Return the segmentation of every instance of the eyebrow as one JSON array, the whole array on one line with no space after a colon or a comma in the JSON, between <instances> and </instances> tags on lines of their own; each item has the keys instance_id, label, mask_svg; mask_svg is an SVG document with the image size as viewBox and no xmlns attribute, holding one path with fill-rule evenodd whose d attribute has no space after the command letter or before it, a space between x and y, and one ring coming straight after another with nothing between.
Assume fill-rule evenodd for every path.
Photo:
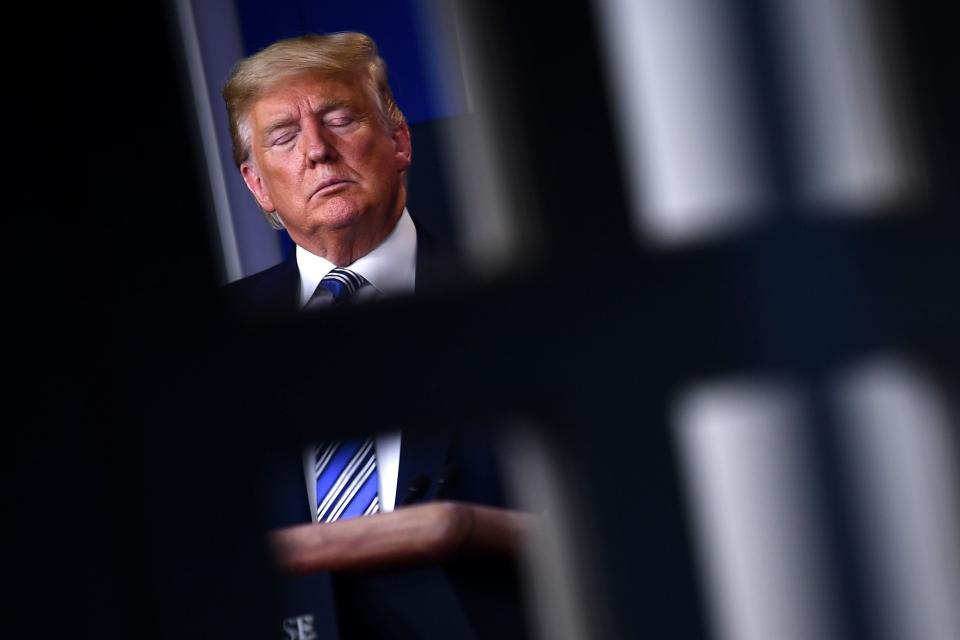
<instances>
[{"instance_id":1,"label":"eyebrow","mask_svg":"<svg viewBox=\"0 0 960 640\"><path fill-rule=\"evenodd\" d=\"M346 101L339 99L327 101L321 104L317 110L315 110L315 114L322 115L341 108L349 108L350 106Z\"/></svg>"}]
</instances>

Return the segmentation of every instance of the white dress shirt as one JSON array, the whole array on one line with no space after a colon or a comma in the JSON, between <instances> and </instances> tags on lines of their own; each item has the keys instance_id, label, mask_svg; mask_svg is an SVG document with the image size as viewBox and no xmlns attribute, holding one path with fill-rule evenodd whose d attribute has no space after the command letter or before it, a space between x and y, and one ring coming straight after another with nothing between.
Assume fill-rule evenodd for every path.
<instances>
[{"instance_id":1,"label":"white dress shirt","mask_svg":"<svg viewBox=\"0 0 960 640\"><path fill-rule=\"evenodd\" d=\"M367 282L353 296L358 301L375 299L380 297L413 294L415 286L417 241L416 229L406 207L393 230L377 248L346 267L365 278ZM386 512L391 511L395 508L401 445L400 432L378 433L375 440L379 486L380 510ZM298 245L296 249L296 258L300 276L300 304L301 308L309 301L324 276L336 266L324 258L309 252ZM316 513L316 503L315 446L309 446L303 451L303 464L311 513Z\"/></svg>"}]
</instances>

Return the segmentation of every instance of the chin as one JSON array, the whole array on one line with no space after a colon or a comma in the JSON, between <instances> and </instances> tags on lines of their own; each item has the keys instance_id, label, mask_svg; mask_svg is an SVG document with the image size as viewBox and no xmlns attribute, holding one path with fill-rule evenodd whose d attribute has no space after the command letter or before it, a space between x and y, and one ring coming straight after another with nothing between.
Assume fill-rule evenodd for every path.
<instances>
[{"instance_id":1,"label":"chin","mask_svg":"<svg viewBox=\"0 0 960 640\"><path fill-rule=\"evenodd\" d=\"M330 202L325 205L316 218L322 227L338 229L347 228L356 224L365 217L363 208L352 203L346 202Z\"/></svg>"}]
</instances>

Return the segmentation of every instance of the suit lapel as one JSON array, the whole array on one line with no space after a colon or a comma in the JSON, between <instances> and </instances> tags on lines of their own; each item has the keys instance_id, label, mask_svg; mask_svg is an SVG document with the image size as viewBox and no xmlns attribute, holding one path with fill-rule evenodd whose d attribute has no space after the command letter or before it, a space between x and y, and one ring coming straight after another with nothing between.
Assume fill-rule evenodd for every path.
<instances>
[{"instance_id":1,"label":"suit lapel","mask_svg":"<svg viewBox=\"0 0 960 640\"><path fill-rule=\"evenodd\" d=\"M300 275L295 257L292 253L291 256L278 266L275 272L271 273L270 277L264 280L257 293L262 297L262 308L285 312L294 311L298 308Z\"/></svg>"},{"instance_id":2,"label":"suit lapel","mask_svg":"<svg viewBox=\"0 0 960 640\"><path fill-rule=\"evenodd\" d=\"M430 484L425 495L420 496L415 502L430 498L436 487L436 483L447 460L452 439L449 433L440 431L404 430L402 434L400 463L397 483L396 506L401 506L407 496L412 481L421 474L428 477ZM451 285L453 278L457 272L454 252L434 237L414 218L417 234L416 274L415 293L431 292Z\"/></svg>"},{"instance_id":3,"label":"suit lapel","mask_svg":"<svg viewBox=\"0 0 960 640\"><path fill-rule=\"evenodd\" d=\"M414 502L419 502L432 495L441 472L447 459L451 442L451 434L444 432L429 432L404 430L402 434L400 462L397 483L396 506L400 508L407 497L412 481L421 474L428 477L430 484L426 494L417 498Z\"/></svg>"},{"instance_id":4,"label":"suit lapel","mask_svg":"<svg viewBox=\"0 0 960 640\"><path fill-rule=\"evenodd\" d=\"M415 292L420 293L446 289L450 290L457 285L462 272L459 262L453 249L437 239L428 232L414 218L414 223L417 229L416 277Z\"/></svg>"},{"instance_id":5,"label":"suit lapel","mask_svg":"<svg viewBox=\"0 0 960 640\"><path fill-rule=\"evenodd\" d=\"M266 491L266 514L268 528L277 528L296 525L314 521L310 510L303 464L303 453L298 450L284 450L277 452L268 459Z\"/></svg>"}]
</instances>

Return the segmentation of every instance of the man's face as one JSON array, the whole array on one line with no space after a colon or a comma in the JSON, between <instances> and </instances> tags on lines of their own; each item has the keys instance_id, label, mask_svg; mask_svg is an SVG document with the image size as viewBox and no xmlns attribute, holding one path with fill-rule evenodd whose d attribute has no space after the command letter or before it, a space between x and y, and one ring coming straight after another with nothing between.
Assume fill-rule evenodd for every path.
<instances>
[{"instance_id":1,"label":"man's face","mask_svg":"<svg viewBox=\"0 0 960 640\"><path fill-rule=\"evenodd\" d=\"M327 246L338 237L370 236L374 245L389 233L402 210L405 198L402 176L411 163L410 133L405 125L393 131L388 129L376 104L360 84L349 84L307 73L281 78L268 88L253 105L248 117L251 151L250 159L240 167L245 181L264 211L278 213L294 242L320 255L325 255Z\"/></svg>"}]
</instances>

